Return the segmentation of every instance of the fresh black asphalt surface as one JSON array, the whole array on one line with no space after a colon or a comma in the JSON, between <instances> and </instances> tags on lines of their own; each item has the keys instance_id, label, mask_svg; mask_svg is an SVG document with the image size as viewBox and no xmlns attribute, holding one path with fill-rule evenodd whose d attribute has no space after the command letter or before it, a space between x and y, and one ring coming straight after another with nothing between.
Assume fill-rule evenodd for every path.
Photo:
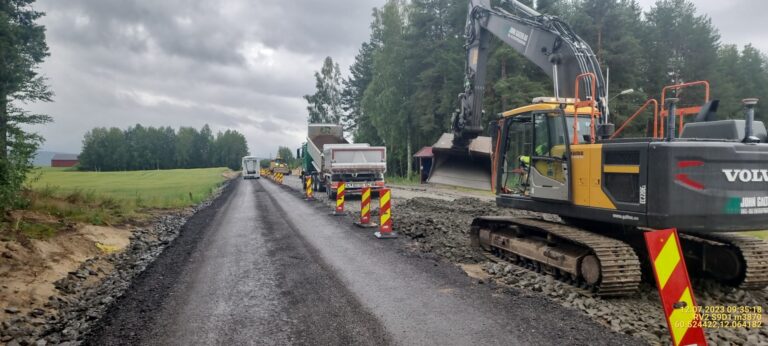
<instances>
[{"instance_id":1,"label":"fresh black asphalt surface","mask_svg":"<svg viewBox=\"0 0 768 346\"><path fill-rule=\"evenodd\" d=\"M234 180L213 204L190 218L179 237L131 285L124 296L116 301L98 327L89 336L85 344L100 345L367 345L390 344L415 345L601 345L639 344L637 340L615 333L590 321L583 315L540 297L514 293L500 294L487 284L480 284L449 263L419 257L403 250L404 240L378 240L372 236L373 230L355 228L343 219L330 216L324 207L302 200L296 192L264 180Z\"/></svg>"}]
</instances>

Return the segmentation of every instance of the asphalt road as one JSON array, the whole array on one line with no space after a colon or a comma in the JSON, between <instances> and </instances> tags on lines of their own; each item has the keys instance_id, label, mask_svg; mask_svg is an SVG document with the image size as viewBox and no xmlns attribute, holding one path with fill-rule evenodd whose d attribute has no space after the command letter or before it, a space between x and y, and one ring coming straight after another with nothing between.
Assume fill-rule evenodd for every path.
<instances>
[{"instance_id":1,"label":"asphalt road","mask_svg":"<svg viewBox=\"0 0 768 346\"><path fill-rule=\"evenodd\" d=\"M150 267L135 280L124 296L116 301L101 324L87 339L87 344L235 345L302 344L320 345L379 344L437 345L596 344L638 344L636 340L614 333L588 320L582 315L539 297L513 294L498 294L493 288L469 278L452 264L418 257L403 250L406 240L376 240L371 231L355 228L341 218L333 218L322 204L303 201L297 193L264 180L235 180L213 205L192 217L177 238Z\"/></svg>"}]
</instances>

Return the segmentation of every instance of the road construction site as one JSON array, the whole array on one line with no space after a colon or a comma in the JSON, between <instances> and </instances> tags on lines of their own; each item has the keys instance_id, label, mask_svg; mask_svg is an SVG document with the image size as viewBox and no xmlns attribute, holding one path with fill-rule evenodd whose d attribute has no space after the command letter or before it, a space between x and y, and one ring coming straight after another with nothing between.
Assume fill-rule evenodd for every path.
<instances>
[{"instance_id":1,"label":"road construction site","mask_svg":"<svg viewBox=\"0 0 768 346\"><path fill-rule=\"evenodd\" d=\"M373 237L370 229L357 228L345 217L330 216L323 200L307 203L295 189L263 179L257 180L234 180L209 208L191 217L180 234L115 302L85 340L87 344L136 344L141 343L182 344L433 344L457 345L478 344L577 344L588 345L643 344L641 340L612 331L596 322L580 320L580 311L566 308L546 297L508 289L489 280L467 276L459 267L434 255L412 249L408 237L380 240Z\"/></svg>"},{"instance_id":2,"label":"road construction site","mask_svg":"<svg viewBox=\"0 0 768 346\"><path fill-rule=\"evenodd\" d=\"M470 244L469 226L474 218L485 215L496 215L538 217L555 222L561 222L558 216L497 207L491 195L484 191L432 185L391 186L393 199L392 207L393 227L400 235L399 243L403 250L425 259L446 262L462 269L466 275L481 283L490 284L493 294L539 297L546 299L564 308L575 310L611 330L636 337L650 344L668 344L669 332L660 304L659 295L652 278L644 281L637 293L626 297L602 298L589 291L556 279L549 275L515 265L486 254ZM768 290L745 290L727 286L705 279L694 279L693 288L699 305L712 307L721 306L740 306L765 307L768 300ZM713 328L706 331L708 341L714 345L746 344L751 345L768 344L768 315L763 314L761 326L746 328ZM359 217L360 205L359 196L346 197L345 205L348 215L342 218L350 225ZM326 195L322 194L315 197L325 210L331 213L337 201L328 199ZM284 185L299 194L301 183L296 176L284 180ZM375 201L372 212L377 215Z\"/></svg>"},{"instance_id":3,"label":"road construction site","mask_svg":"<svg viewBox=\"0 0 768 346\"><path fill-rule=\"evenodd\" d=\"M331 215L337 203L318 193L314 201L307 201L299 176L285 176L282 185L263 175L260 179L233 179L211 200L181 214L159 217L154 223L133 231L129 244L120 252L91 259L56 283L57 292L43 307L4 312L7 318L0 327L0 337L12 345L27 343L114 345L143 344L465 344L544 345L558 344L595 345L669 344L669 334L653 281L645 281L636 294L618 298L596 297L593 292L490 256L470 245L469 225L474 217L488 214L539 217L559 223L557 216L497 207L487 192L429 185L391 185L393 230L400 235L395 239L377 239L372 235L377 228L357 228L361 200L356 194L347 196L343 216ZM694 280L693 286L700 306L765 307L768 292L736 289L705 280ZM764 315L760 313L761 327L708 328L707 337L712 345L766 344L768 337ZM378 197L372 196L372 220L378 222Z\"/></svg>"}]
</instances>

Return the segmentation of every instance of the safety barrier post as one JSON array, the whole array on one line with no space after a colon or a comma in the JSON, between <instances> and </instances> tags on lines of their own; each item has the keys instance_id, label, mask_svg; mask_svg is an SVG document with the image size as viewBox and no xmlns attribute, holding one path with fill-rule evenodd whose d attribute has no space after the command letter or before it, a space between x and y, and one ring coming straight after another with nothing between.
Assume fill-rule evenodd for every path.
<instances>
[{"instance_id":1,"label":"safety barrier post","mask_svg":"<svg viewBox=\"0 0 768 346\"><path fill-rule=\"evenodd\" d=\"M305 200L310 201L314 201L312 183L312 178L311 176L307 176L305 180L305 188L306 196Z\"/></svg>"},{"instance_id":2,"label":"safety barrier post","mask_svg":"<svg viewBox=\"0 0 768 346\"><path fill-rule=\"evenodd\" d=\"M706 345L706 339L701 324L701 316L699 308L696 304L687 271L676 228L656 231L646 232L644 235L655 277L665 316L674 345Z\"/></svg>"},{"instance_id":3,"label":"safety barrier post","mask_svg":"<svg viewBox=\"0 0 768 346\"><path fill-rule=\"evenodd\" d=\"M371 192L371 188L368 186L362 188L361 199L361 206L360 221L354 223L360 227L376 227L379 226L375 223L371 222L370 212Z\"/></svg>"},{"instance_id":4,"label":"safety barrier post","mask_svg":"<svg viewBox=\"0 0 768 346\"><path fill-rule=\"evenodd\" d=\"M277 173L276 176L276 182L281 185L283 184L283 174L281 173Z\"/></svg>"},{"instance_id":5,"label":"safety barrier post","mask_svg":"<svg viewBox=\"0 0 768 346\"><path fill-rule=\"evenodd\" d=\"M336 192L336 205L335 210L330 215L338 216L345 215L344 209L345 195L345 185L346 185L344 181L339 181L338 186Z\"/></svg>"},{"instance_id":6,"label":"safety barrier post","mask_svg":"<svg viewBox=\"0 0 768 346\"><path fill-rule=\"evenodd\" d=\"M393 238L397 238L397 233L392 231L391 208L391 193L390 189L386 188L382 188L379 192L379 202L380 222L380 226L379 231L374 233L375 236L380 239Z\"/></svg>"}]
</instances>

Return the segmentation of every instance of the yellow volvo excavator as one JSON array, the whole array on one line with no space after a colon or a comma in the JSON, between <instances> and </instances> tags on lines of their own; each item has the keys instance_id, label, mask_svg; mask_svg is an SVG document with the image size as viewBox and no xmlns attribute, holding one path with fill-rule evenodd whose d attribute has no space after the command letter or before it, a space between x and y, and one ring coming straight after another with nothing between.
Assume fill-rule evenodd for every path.
<instances>
[{"instance_id":1,"label":"yellow volvo excavator","mask_svg":"<svg viewBox=\"0 0 768 346\"><path fill-rule=\"evenodd\" d=\"M553 79L555 97L536 98L532 104L507 111L489 125L491 160L487 165L476 161L476 169L487 171L499 206L559 215L562 223L531 217L488 216L476 218L471 225L472 242L487 252L519 264L569 280L605 296L629 295L637 290L644 264L648 262L642 240L643 231L678 227L688 268L691 274L709 277L724 283L748 289L763 289L768 283L768 242L737 233L768 226L768 147L764 123L754 120L754 100L745 100L745 120L715 120L718 101L709 99L706 81L665 87L660 110L655 101L645 103L657 112L645 138L620 139L609 120L608 96L600 66L590 47L558 18L541 14L513 0L515 12L490 7L488 0L470 0L467 24L466 90L460 95L461 108L453 119L453 133L443 137L441 148L453 154L444 161L455 160L456 154L477 157L477 138L483 130L480 118L490 35L494 35L532 61ZM673 92L692 85L707 88L706 102L696 107L677 107ZM682 117L695 114L695 120L684 124Z\"/></svg>"}]
</instances>

